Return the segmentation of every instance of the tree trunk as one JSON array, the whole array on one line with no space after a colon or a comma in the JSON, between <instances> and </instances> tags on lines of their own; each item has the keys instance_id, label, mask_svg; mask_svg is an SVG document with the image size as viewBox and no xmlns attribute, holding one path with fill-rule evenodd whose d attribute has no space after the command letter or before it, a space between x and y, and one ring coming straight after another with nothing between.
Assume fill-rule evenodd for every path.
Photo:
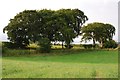
<instances>
[{"instance_id":1,"label":"tree trunk","mask_svg":"<svg viewBox=\"0 0 120 80\"><path fill-rule=\"evenodd\" d=\"M93 45L95 45L95 39L93 37Z\"/></svg>"},{"instance_id":2,"label":"tree trunk","mask_svg":"<svg viewBox=\"0 0 120 80\"><path fill-rule=\"evenodd\" d=\"M95 48L95 39L93 37L93 48Z\"/></svg>"},{"instance_id":3,"label":"tree trunk","mask_svg":"<svg viewBox=\"0 0 120 80\"><path fill-rule=\"evenodd\" d=\"M103 41L100 37L100 48L103 48Z\"/></svg>"},{"instance_id":4,"label":"tree trunk","mask_svg":"<svg viewBox=\"0 0 120 80\"><path fill-rule=\"evenodd\" d=\"M69 44L68 45L67 43L66 48L69 49Z\"/></svg>"},{"instance_id":5,"label":"tree trunk","mask_svg":"<svg viewBox=\"0 0 120 80\"><path fill-rule=\"evenodd\" d=\"M62 42L62 50L63 48L63 40Z\"/></svg>"}]
</instances>

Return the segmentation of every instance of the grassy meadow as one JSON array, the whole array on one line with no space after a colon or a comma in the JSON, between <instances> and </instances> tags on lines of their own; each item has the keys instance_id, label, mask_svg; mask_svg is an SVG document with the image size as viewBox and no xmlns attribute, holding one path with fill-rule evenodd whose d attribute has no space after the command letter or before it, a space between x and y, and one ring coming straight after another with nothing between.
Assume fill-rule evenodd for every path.
<instances>
[{"instance_id":1,"label":"grassy meadow","mask_svg":"<svg viewBox=\"0 0 120 80\"><path fill-rule=\"evenodd\" d=\"M116 50L88 50L80 49L62 50L56 50L58 49L54 50L53 49L52 53L38 54L34 54L21 56L17 56L3 57L2 60L2 77L5 78L117 78L118 76L118 51Z\"/></svg>"}]
</instances>

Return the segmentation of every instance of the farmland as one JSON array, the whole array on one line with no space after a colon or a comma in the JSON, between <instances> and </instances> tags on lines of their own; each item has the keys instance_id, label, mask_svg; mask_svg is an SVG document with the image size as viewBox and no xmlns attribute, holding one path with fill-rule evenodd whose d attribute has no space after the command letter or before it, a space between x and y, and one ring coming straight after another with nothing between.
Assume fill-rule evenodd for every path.
<instances>
[{"instance_id":1,"label":"farmland","mask_svg":"<svg viewBox=\"0 0 120 80\"><path fill-rule=\"evenodd\" d=\"M29 55L21 56L3 57L2 60L2 77L5 78L117 78L118 76L118 51L116 50L81 50L77 49L75 50L66 50L60 51L62 50L55 50L51 52L53 53L36 54L32 55L34 54Z\"/></svg>"}]
</instances>

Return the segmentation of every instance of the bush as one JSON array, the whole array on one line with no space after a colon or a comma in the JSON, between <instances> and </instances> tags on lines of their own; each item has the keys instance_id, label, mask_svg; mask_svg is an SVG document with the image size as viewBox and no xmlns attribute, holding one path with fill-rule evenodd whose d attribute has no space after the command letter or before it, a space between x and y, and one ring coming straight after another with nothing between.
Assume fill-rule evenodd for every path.
<instances>
[{"instance_id":1,"label":"bush","mask_svg":"<svg viewBox=\"0 0 120 80\"><path fill-rule=\"evenodd\" d=\"M21 47L17 44L10 42L2 42L2 46L3 48L16 49L21 48L22 49L26 49L26 47L25 46L21 46Z\"/></svg>"},{"instance_id":2,"label":"bush","mask_svg":"<svg viewBox=\"0 0 120 80\"><path fill-rule=\"evenodd\" d=\"M40 40L39 39L38 45L40 46L37 50L40 52L45 53L49 53L51 50L51 43L49 39L48 38L44 38Z\"/></svg>"},{"instance_id":3,"label":"bush","mask_svg":"<svg viewBox=\"0 0 120 80\"><path fill-rule=\"evenodd\" d=\"M2 47L5 48L14 48L16 45L10 42L2 42Z\"/></svg>"},{"instance_id":4,"label":"bush","mask_svg":"<svg viewBox=\"0 0 120 80\"><path fill-rule=\"evenodd\" d=\"M109 40L111 41L106 41L103 45L104 48L117 48L118 44L113 40Z\"/></svg>"},{"instance_id":5,"label":"bush","mask_svg":"<svg viewBox=\"0 0 120 80\"><path fill-rule=\"evenodd\" d=\"M97 48L99 48L98 44L92 45L94 44L84 44L79 46L82 46L86 49Z\"/></svg>"},{"instance_id":6,"label":"bush","mask_svg":"<svg viewBox=\"0 0 120 80\"><path fill-rule=\"evenodd\" d=\"M89 49L93 47L93 45L91 44L83 44L85 45L81 45L86 49Z\"/></svg>"}]
</instances>

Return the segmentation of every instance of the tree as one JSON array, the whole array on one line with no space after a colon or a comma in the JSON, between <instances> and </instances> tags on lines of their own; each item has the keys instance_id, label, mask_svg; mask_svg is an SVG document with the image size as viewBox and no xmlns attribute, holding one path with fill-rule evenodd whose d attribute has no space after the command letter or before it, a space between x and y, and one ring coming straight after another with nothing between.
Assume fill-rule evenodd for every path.
<instances>
[{"instance_id":1,"label":"tree","mask_svg":"<svg viewBox=\"0 0 120 80\"><path fill-rule=\"evenodd\" d=\"M20 49L21 48L22 48L29 44L29 40L31 39L32 35L32 31L36 30L35 29L35 25L34 24L36 20L37 16L36 15L36 11L34 10L26 10L28 11L24 10L26 11L21 12L14 17L14 19L10 19L10 23L4 28L3 32L7 31L8 39L12 42L18 45Z\"/></svg>"},{"instance_id":2,"label":"tree","mask_svg":"<svg viewBox=\"0 0 120 80\"><path fill-rule=\"evenodd\" d=\"M103 47L103 43L105 43L107 41L112 40L114 33L115 35L115 30L114 26L110 25L112 24L107 24L96 22L95 23L91 23L86 26L85 25L82 29L82 36L83 34L82 41L92 40L91 39L93 40L93 45L95 45L95 42L98 41L99 42L101 47Z\"/></svg>"},{"instance_id":3,"label":"tree","mask_svg":"<svg viewBox=\"0 0 120 80\"><path fill-rule=\"evenodd\" d=\"M55 11L51 10L44 9L42 10L26 10L22 12L21 12L14 17L14 19L11 19L9 24L5 27L3 31L7 31L8 37L10 41L19 45L21 49L24 46L26 46L30 43L28 42L35 42L40 40L44 38L50 39L48 40L51 41L60 41L65 42L68 47L73 40L73 38L77 37L79 35L81 27L83 23L88 20L87 16L81 11L77 9L63 9Z\"/></svg>"},{"instance_id":4,"label":"tree","mask_svg":"<svg viewBox=\"0 0 120 80\"><path fill-rule=\"evenodd\" d=\"M66 42L67 48L69 48L70 44L73 40L73 39L79 35L80 33L81 27L88 19L86 15L81 11L77 9L71 9L73 10L69 9L61 9L56 12L59 14L60 14L60 18L62 18L62 23L63 23L58 31L59 31L59 35L57 36L60 36L59 39L60 40L63 42L64 40L65 44Z\"/></svg>"},{"instance_id":5,"label":"tree","mask_svg":"<svg viewBox=\"0 0 120 80\"><path fill-rule=\"evenodd\" d=\"M66 48L69 49L70 49L70 43L74 41L73 40L76 36L71 28L63 27L65 28L61 29L62 37L66 44Z\"/></svg>"}]
</instances>

